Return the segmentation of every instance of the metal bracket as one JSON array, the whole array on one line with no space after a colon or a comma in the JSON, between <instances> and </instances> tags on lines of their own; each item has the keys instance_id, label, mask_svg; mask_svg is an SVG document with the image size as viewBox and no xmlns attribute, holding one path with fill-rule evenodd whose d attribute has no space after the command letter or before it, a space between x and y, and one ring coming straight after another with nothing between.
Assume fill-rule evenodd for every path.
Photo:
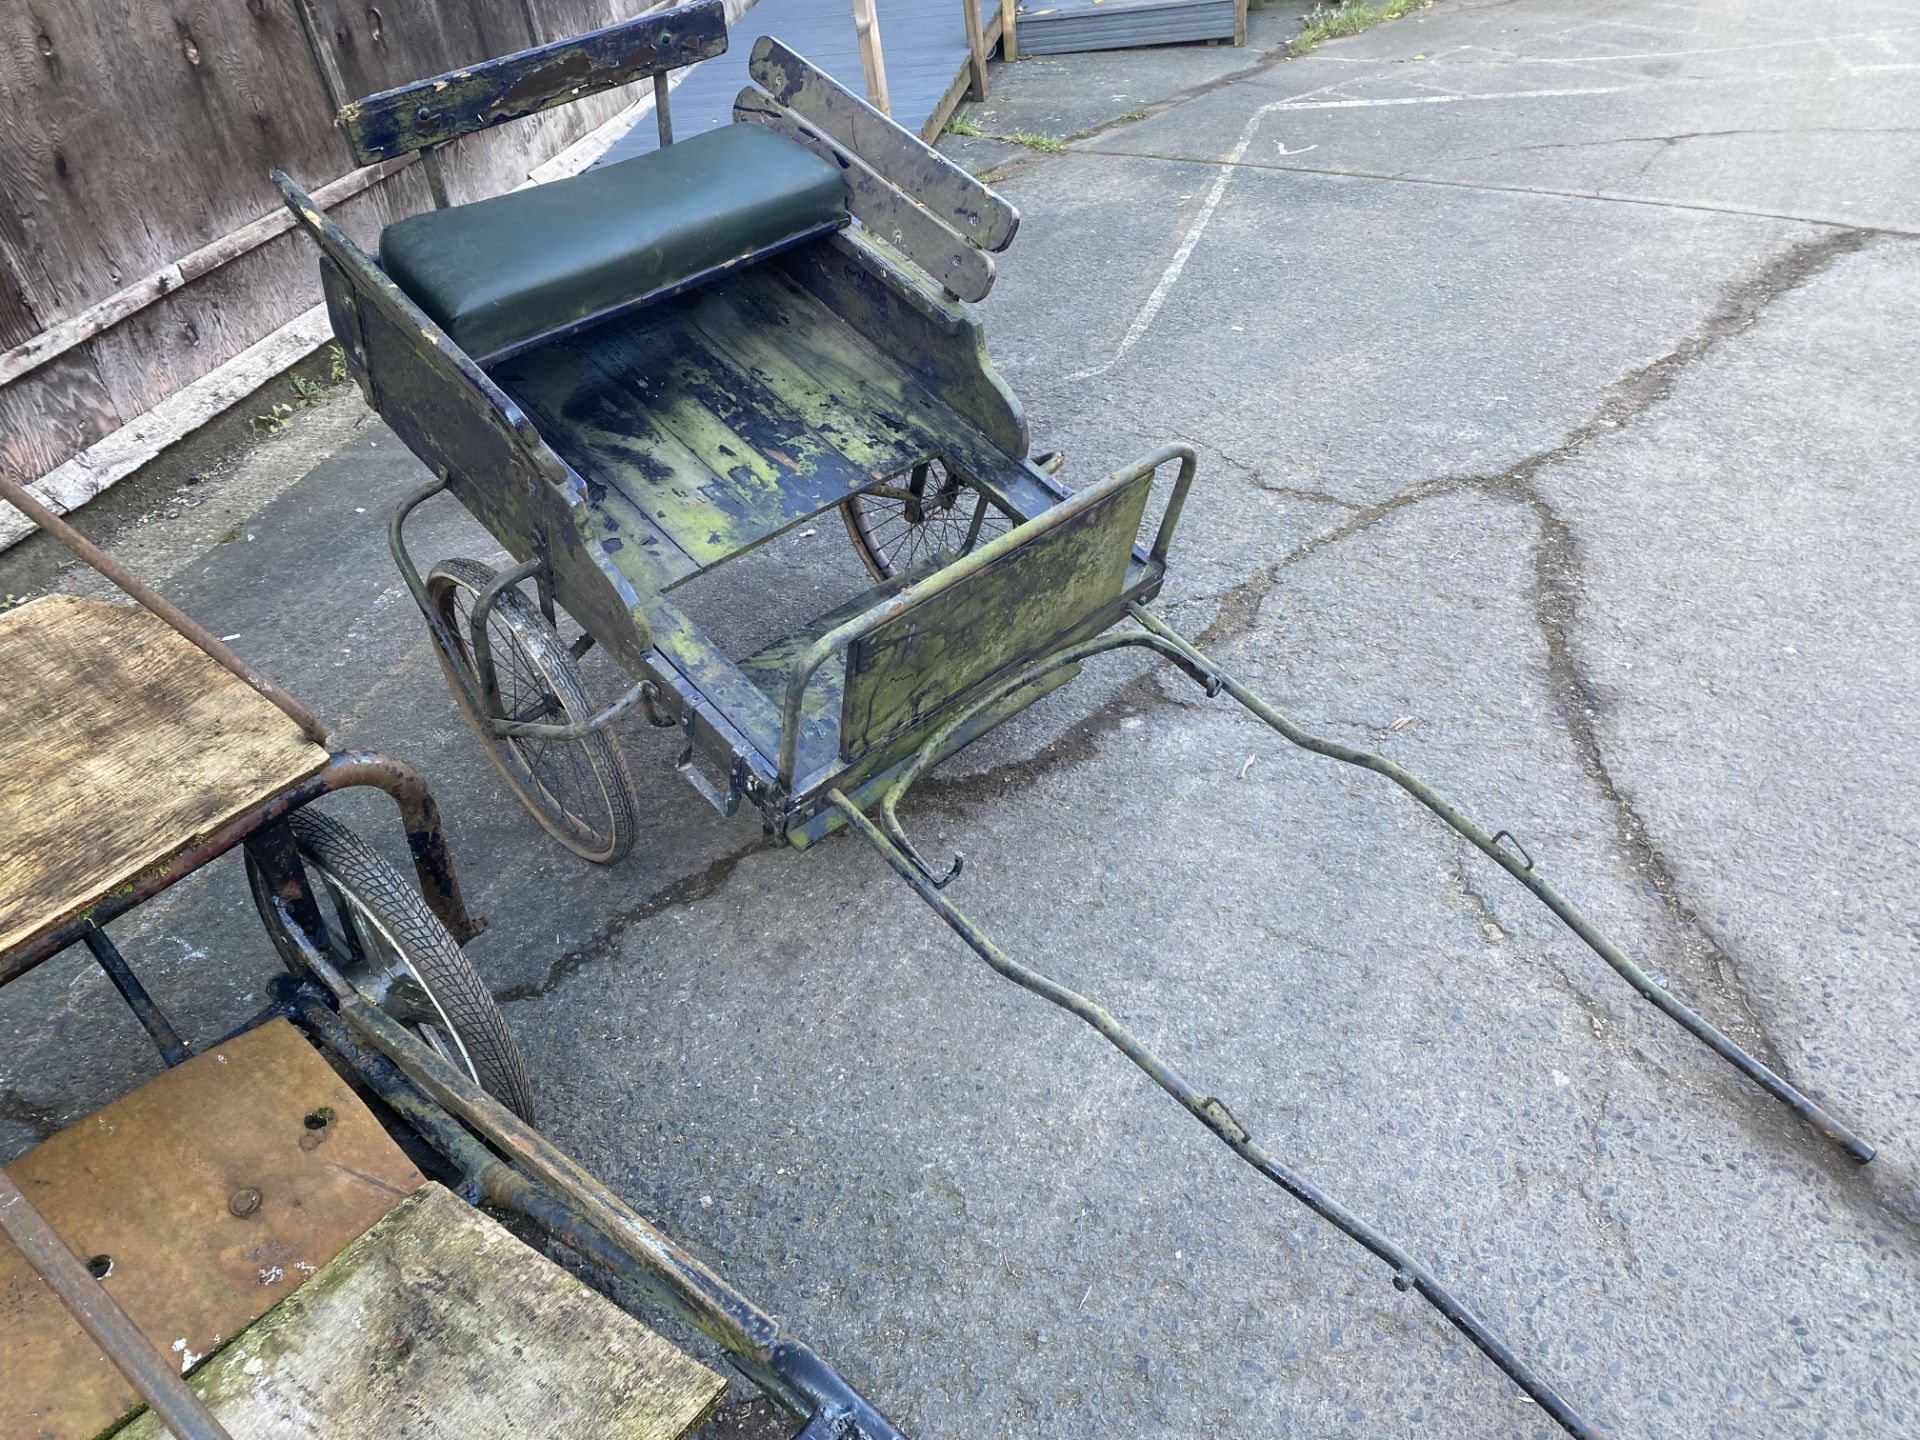
<instances>
[{"instance_id":1,"label":"metal bracket","mask_svg":"<svg viewBox=\"0 0 1920 1440\"><path fill-rule=\"evenodd\" d=\"M1491 837L1490 844L1498 847L1503 839L1507 841L1511 847L1520 857L1526 870L1533 871L1534 863L1530 855L1518 840L1508 831L1502 828Z\"/></svg>"},{"instance_id":2,"label":"metal bracket","mask_svg":"<svg viewBox=\"0 0 1920 1440\"><path fill-rule=\"evenodd\" d=\"M728 774L728 786L724 794L695 764L695 729L698 717L697 707L688 706L681 726L685 742L683 750L675 763L675 769L724 817L731 817L737 812L742 797L745 781L745 762L737 756L732 760Z\"/></svg>"}]
</instances>

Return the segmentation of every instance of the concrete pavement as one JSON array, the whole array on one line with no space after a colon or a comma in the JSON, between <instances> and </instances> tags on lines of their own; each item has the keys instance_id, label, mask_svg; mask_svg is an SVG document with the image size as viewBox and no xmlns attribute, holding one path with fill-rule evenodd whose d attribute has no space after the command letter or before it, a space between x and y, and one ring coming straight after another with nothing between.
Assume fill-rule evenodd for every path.
<instances>
[{"instance_id":1,"label":"concrete pavement","mask_svg":"<svg viewBox=\"0 0 1920 1440\"><path fill-rule=\"evenodd\" d=\"M1920 461L1920 13L1894 0L1512 0L1447 4L1290 60L1280 11L1255 17L1263 49L1052 57L999 72L986 129L1090 133L1049 157L968 140L1026 216L986 312L992 353L1082 482L1173 436L1204 456L1163 609L1302 722L1401 759L1522 840L1547 874L1698 1007L1881 1141L1881 1159L1857 1172L1654 1013L1520 891L1382 781L1294 752L1224 704L1123 660L1088 675L942 770L908 808L923 849L969 855L955 899L1011 946L1106 1002L1323 1186L1405 1242L1614 1436L1899 1438L1920 1430L1916 849L1920 849L1913 476ZM419 469L376 425L213 543L178 546L168 590L360 743L408 757L433 779L487 936L471 948L527 1048L553 1137L791 1323L916 1435L1533 1437L1551 1430L1479 1356L1365 1256L1237 1165L1089 1032L990 976L854 841L798 856L767 849L750 821L721 822L669 770L668 741L628 730L646 830L634 857L610 872L577 864L520 814L459 723L386 552L381 516ZM104 983L75 958L0 994L0 1154L103 1101L151 1066ZM271 965L234 862L184 885L115 928L192 1034L210 1036L245 1013ZM715 633L745 643L858 588L845 538L830 524L745 557L695 599ZM423 554L492 553L462 516L422 525ZM342 811L391 848L387 817L351 804Z\"/></svg>"}]
</instances>

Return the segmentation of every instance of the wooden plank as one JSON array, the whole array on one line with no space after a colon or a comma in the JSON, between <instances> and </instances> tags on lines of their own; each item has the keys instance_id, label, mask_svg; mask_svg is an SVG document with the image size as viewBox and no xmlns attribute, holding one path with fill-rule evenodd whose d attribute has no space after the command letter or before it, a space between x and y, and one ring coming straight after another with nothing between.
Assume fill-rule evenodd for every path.
<instances>
[{"instance_id":1,"label":"wooden plank","mask_svg":"<svg viewBox=\"0 0 1920 1440\"><path fill-rule=\"evenodd\" d=\"M541 43L525 4L450 2L369 7L360 0L298 0L310 16L315 46L338 76L341 96L335 108L348 108L355 99L409 85L426 77L523 51Z\"/></svg>"},{"instance_id":2,"label":"wooden plank","mask_svg":"<svg viewBox=\"0 0 1920 1440\"><path fill-rule=\"evenodd\" d=\"M996 274L993 261L928 210L883 178L856 155L754 86L742 89L733 109L736 119L758 123L797 142L841 166L850 211L876 236L893 246L941 286L961 300L975 303L989 294Z\"/></svg>"},{"instance_id":3,"label":"wooden plank","mask_svg":"<svg viewBox=\"0 0 1920 1440\"><path fill-rule=\"evenodd\" d=\"M6 54L6 123L0 126L0 207L26 219L17 277L44 329L258 216L262 194L260 178L272 164L328 178L341 172L340 152L327 120L328 103L294 15L284 5L102 6L86 0L37 0L37 4L0 6L0 42Z\"/></svg>"},{"instance_id":4,"label":"wooden plank","mask_svg":"<svg viewBox=\"0 0 1920 1440\"><path fill-rule=\"evenodd\" d=\"M976 314L920 278L917 268L898 266L859 230L852 228L780 258L777 267L850 330L905 371L1000 450L1017 459L1028 454L1030 439L1020 402L997 372L985 349L984 328Z\"/></svg>"},{"instance_id":5,"label":"wooden plank","mask_svg":"<svg viewBox=\"0 0 1920 1440\"><path fill-rule=\"evenodd\" d=\"M519 1440L539 1436L584 1440L678 1440L706 1421L725 1392L726 1382L442 1187L430 1184L408 1199L193 1376L192 1384L236 1440L334 1440L347 1436L405 1436L412 1440ZM122 1432L124 1440L166 1440L167 1430L147 1413Z\"/></svg>"},{"instance_id":6,"label":"wooden plank","mask_svg":"<svg viewBox=\"0 0 1920 1440\"><path fill-rule=\"evenodd\" d=\"M978 686L1043 654L1093 617L1104 615L1121 594L1152 478L1150 473L1102 497L1038 534L1011 543L1011 547L964 580L913 606L848 648L840 742L842 758L850 761L912 727Z\"/></svg>"},{"instance_id":7,"label":"wooden plank","mask_svg":"<svg viewBox=\"0 0 1920 1440\"><path fill-rule=\"evenodd\" d=\"M899 473L922 460L944 456L1015 512L1028 517L1052 505L1055 497L1027 472L1023 464L991 443L900 365L859 337L786 276L760 270L736 278L722 295L704 296L691 313L701 333L743 369L774 391L828 442L878 478Z\"/></svg>"},{"instance_id":8,"label":"wooden plank","mask_svg":"<svg viewBox=\"0 0 1920 1440\"><path fill-rule=\"evenodd\" d=\"M530 365L502 365L499 376L515 395L525 392L549 422L542 433L578 471L620 491L702 569L728 559L829 508L879 477L846 458L775 393L708 346L669 313L630 326L609 325L544 350Z\"/></svg>"},{"instance_id":9,"label":"wooden plank","mask_svg":"<svg viewBox=\"0 0 1920 1440\"><path fill-rule=\"evenodd\" d=\"M690 4L565 40L520 51L431 78L397 86L341 107L338 122L357 158L364 164L423 148L683 66L722 52L727 40L722 0L696 0Z\"/></svg>"},{"instance_id":10,"label":"wooden plank","mask_svg":"<svg viewBox=\"0 0 1920 1440\"><path fill-rule=\"evenodd\" d=\"M56 594L0 614L0 672L10 682L4 724L0 726L0 953L64 921L249 807L318 770L328 758L286 715L147 611Z\"/></svg>"},{"instance_id":11,"label":"wooden plank","mask_svg":"<svg viewBox=\"0 0 1920 1440\"><path fill-rule=\"evenodd\" d=\"M7 384L109 328L135 312L293 228L293 216L281 205L272 211L161 268L73 316L50 327L0 354L0 387ZM395 160L360 168L314 191L312 198L322 209L329 209L408 165L417 159L410 153Z\"/></svg>"},{"instance_id":12,"label":"wooden plank","mask_svg":"<svg viewBox=\"0 0 1920 1440\"><path fill-rule=\"evenodd\" d=\"M536 348L502 362L491 373L508 394L525 407L545 438L586 483L589 503L604 507L610 495L624 501L643 521L636 533L613 535L623 543L616 553L625 564L627 549L638 547L650 555L661 587L697 572L704 562L673 540L663 525L670 500L683 500L725 483L644 413L627 387L587 357L574 339Z\"/></svg>"},{"instance_id":13,"label":"wooden plank","mask_svg":"<svg viewBox=\"0 0 1920 1440\"><path fill-rule=\"evenodd\" d=\"M1020 219L1014 207L957 165L891 121L780 41L764 36L755 42L748 68L754 80L776 100L826 131L899 189L916 198L942 220L984 249L998 253L1011 243Z\"/></svg>"},{"instance_id":14,"label":"wooden plank","mask_svg":"<svg viewBox=\"0 0 1920 1440\"><path fill-rule=\"evenodd\" d=\"M7 1172L82 1260L101 1256L102 1284L152 1342L187 1368L272 1308L423 1183L423 1178L328 1063L284 1020L273 1020L163 1073L20 1157ZM48 1440L87 1440L137 1407L136 1393L11 1246L0 1245L0 1345L5 1351L6 1384L0 1386L0 1434Z\"/></svg>"},{"instance_id":15,"label":"wooden plank","mask_svg":"<svg viewBox=\"0 0 1920 1440\"><path fill-rule=\"evenodd\" d=\"M999 7L1001 22L1002 56L1006 63L1016 62L1019 57L1017 34L1017 0L1000 0Z\"/></svg>"},{"instance_id":16,"label":"wooden plank","mask_svg":"<svg viewBox=\"0 0 1920 1440\"><path fill-rule=\"evenodd\" d=\"M977 103L987 98L987 79L986 64L987 46L981 18L980 0L962 0L963 20L966 28L968 44L968 94L970 99Z\"/></svg>"},{"instance_id":17,"label":"wooden plank","mask_svg":"<svg viewBox=\"0 0 1920 1440\"><path fill-rule=\"evenodd\" d=\"M891 109L888 95L884 55L874 0L852 0L856 38L859 45L863 74L868 102L882 115L891 116Z\"/></svg>"}]
</instances>

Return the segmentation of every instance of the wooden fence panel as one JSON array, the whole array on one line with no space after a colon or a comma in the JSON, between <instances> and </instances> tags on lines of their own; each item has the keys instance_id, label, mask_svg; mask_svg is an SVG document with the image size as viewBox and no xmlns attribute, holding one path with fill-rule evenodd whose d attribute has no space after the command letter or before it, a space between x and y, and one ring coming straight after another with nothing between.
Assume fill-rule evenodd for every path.
<instances>
[{"instance_id":1,"label":"wooden fence panel","mask_svg":"<svg viewBox=\"0 0 1920 1440\"><path fill-rule=\"evenodd\" d=\"M403 0L371 7L362 0L136 0L0 0L0 346L13 377L0 383L0 469L28 482L52 470L309 309L320 298L313 252L292 233L251 246L235 233L282 209L265 172L281 166L311 190L348 173L353 164L331 120L340 100L619 21L658 7L643 0ZM611 92L447 147L447 175L456 200L494 194L523 182L531 170L638 99L640 87ZM429 205L418 167L376 179L334 211L350 234L370 249L385 222ZM222 263L176 270L176 263L211 245ZM51 356L15 349L48 339ZM71 320L65 339L46 333Z\"/></svg>"},{"instance_id":2,"label":"wooden fence panel","mask_svg":"<svg viewBox=\"0 0 1920 1440\"><path fill-rule=\"evenodd\" d=\"M531 16L520 0L440 0L436 3L408 3L369 6L362 0L298 0L311 18L315 45L326 47L344 88L340 103L537 44Z\"/></svg>"},{"instance_id":3,"label":"wooden fence panel","mask_svg":"<svg viewBox=\"0 0 1920 1440\"><path fill-rule=\"evenodd\" d=\"M53 324L264 212L260 178L273 163L308 177L337 174L345 166L327 120L325 98L293 16L267 0L218 6L106 5L76 0L0 0L0 46L39 58L37 70L15 64L4 75L6 124L0 127L0 203L29 220L19 279L40 325Z\"/></svg>"}]
</instances>

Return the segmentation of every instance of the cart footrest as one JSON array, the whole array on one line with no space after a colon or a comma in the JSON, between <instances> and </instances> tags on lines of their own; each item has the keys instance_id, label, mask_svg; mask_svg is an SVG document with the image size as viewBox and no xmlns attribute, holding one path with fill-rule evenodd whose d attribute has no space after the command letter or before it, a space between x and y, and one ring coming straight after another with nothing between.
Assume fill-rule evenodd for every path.
<instances>
[{"instance_id":1,"label":"cart footrest","mask_svg":"<svg viewBox=\"0 0 1920 1440\"><path fill-rule=\"evenodd\" d=\"M941 552L899 575L864 590L841 605L766 646L738 664L738 668L777 707L784 701L791 672L815 641L839 625L860 615L952 562L955 556ZM835 762L839 754L845 670L844 656L836 656L818 671L806 694L799 751L799 773L804 774Z\"/></svg>"}]
</instances>

